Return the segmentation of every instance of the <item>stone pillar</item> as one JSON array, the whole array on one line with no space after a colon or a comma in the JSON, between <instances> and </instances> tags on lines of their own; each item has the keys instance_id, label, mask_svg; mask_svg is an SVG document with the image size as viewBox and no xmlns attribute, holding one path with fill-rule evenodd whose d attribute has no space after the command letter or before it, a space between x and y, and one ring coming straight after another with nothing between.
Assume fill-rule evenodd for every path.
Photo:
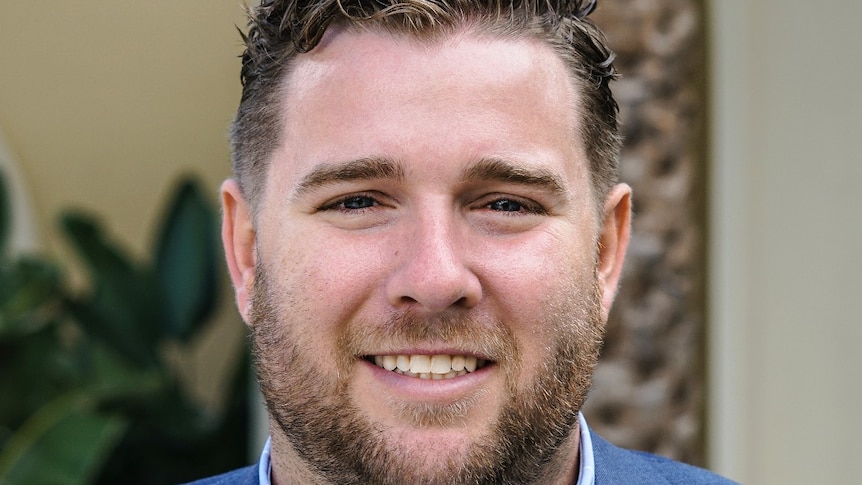
<instances>
[{"instance_id":1,"label":"stone pillar","mask_svg":"<svg viewBox=\"0 0 862 485\"><path fill-rule=\"evenodd\" d=\"M704 0L603 0L593 18L605 32L617 56L616 66L622 77L613 87L619 103L626 142L622 157L622 179L634 187L633 237L627 258L621 290L608 324L606 344L594 378L594 388L584 410L593 429L620 446L646 450L694 464L704 464L705 344L705 266L707 143L705 135L706 89L706 66Z\"/></svg>"}]
</instances>

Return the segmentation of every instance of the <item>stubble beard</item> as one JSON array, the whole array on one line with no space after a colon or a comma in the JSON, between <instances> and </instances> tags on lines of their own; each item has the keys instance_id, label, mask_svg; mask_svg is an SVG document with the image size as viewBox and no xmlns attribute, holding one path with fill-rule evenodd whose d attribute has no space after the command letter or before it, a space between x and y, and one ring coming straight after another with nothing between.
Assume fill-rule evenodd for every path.
<instances>
[{"instance_id":1,"label":"stubble beard","mask_svg":"<svg viewBox=\"0 0 862 485\"><path fill-rule=\"evenodd\" d=\"M555 336L531 383L516 382L520 354L511 334L502 322L480 325L463 316L431 320L415 318L408 313L382 325L349 327L339 339L335 374L315 365L327 357L312 355L291 323L293 302L290 295L275 295L261 266L257 266L251 315L254 362L268 411L293 451L324 484L525 484L539 481L555 463L556 453L577 427L578 413L586 397L601 344L603 328L597 279L582 284L573 283L551 306L541 330ZM502 407L496 422L484 437L476 440L468 449L433 457L418 457L391 443L383 426L373 422L353 403L348 392L349 380L357 349L383 338L400 342L470 342L478 352L493 356L506 356L496 364L503 367L509 399ZM402 405L394 410L418 426L445 426L463 418L470 407L481 404L468 401L445 406Z\"/></svg>"}]
</instances>

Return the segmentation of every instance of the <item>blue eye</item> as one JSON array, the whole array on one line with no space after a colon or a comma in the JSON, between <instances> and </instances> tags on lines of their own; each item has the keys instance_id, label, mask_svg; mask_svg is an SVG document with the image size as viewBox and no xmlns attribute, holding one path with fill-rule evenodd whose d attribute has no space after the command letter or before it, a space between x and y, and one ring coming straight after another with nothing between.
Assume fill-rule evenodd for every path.
<instances>
[{"instance_id":1,"label":"blue eye","mask_svg":"<svg viewBox=\"0 0 862 485\"><path fill-rule=\"evenodd\" d=\"M516 201L509 199L499 199L501 200L496 200L490 203L489 206L492 210L506 212L520 212L523 208L522 204Z\"/></svg>"},{"instance_id":2,"label":"blue eye","mask_svg":"<svg viewBox=\"0 0 862 485\"><path fill-rule=\"evenodd\" d=\"M376 201L370 197L364 196L354 196L343 199L341 202L342 208L350 210L355 210L368 208L376 205Z\"/></svg>"}]
</instances>

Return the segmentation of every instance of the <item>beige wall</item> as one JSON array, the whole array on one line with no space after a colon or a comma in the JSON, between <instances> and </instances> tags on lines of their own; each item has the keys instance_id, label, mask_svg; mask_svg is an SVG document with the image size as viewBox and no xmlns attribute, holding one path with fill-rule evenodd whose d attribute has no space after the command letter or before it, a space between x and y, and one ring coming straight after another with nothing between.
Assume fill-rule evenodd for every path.
<instances>
[{"instance_id":1,"label":"beige wall","mask_svg":"<svg viewBox=\"0 0 862 485\"><path fill-rule=\"evenodd\" d=\"M713 463L723 472L750 484L859 484L858 459L861 455L862 410L862 281L862 217L858 191L862 177L862 64L860 60L862 3L851 0L712 0L711 7L714 30L713 119L712 344L712 429Z\"/></svg>"},{"instance_id":2,"label":"beige wall","mask_svg":"<svg viewBox=\"0 0 862 485\"><path fill-rule=\"evenodd\" d=\"M240 41L233 25L245 25L240 3L235 0L183 0L111 1L107 0L49 1L5 0L0 3L0 128L30 187L39 221L52 243L56 214L62 207L77 206L95 210L106 217L118 238L129 243L138 252L149 246L151 228L162 201L179 173L189 171L200 174L214 198L219 181L230 173L225 131L239 98L238 74Z\"/></svg>"}]
</instances>

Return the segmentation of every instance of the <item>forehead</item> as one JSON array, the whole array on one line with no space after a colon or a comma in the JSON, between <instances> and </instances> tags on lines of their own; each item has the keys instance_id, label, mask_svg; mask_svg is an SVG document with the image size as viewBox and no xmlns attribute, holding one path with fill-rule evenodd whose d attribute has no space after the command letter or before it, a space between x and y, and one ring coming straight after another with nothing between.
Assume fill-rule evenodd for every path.
<instances>
[{"instance_id":1,"label":"forehead","mask_svg":"<svg viewBox=\"0 0 862 485\"><path fill-rule=\"evenodd\" d=\"M553 49L540 40L529 38L503 38L465 30L425 39L376 31L332 29L313 51L297 56L283 85L283 138L273 162L289 162L280 168L288 176L296 177L318 165L363 157L383 157L407 163L420 158L427 169L435 167L434 161L469 161L486 157L519 159L540 164L567 161L566 166L556 167L573 177L583 177L586 157L578 138L577 93L564 65Z\"/></svg>"},{"instance_id":2,"label":"forehead","mask_svg":"<svg viewBox=\"0 0 862 485\"><path fill-rule=\"evenodd\" d=\"M299 106L315 94L336 90L338 83L353 80L353 87L372 84L377 86L376 92L341 92L347 96L369 94L398 95L400 87L419 87L426 97L449 93L454 96L464 90L480 91L486 86L519 85L524 88L541 83L540 90L521 90L521 96L509 100L537 101L529 98L538 94L543 98L549 98L566 109L576 110L574 87L563 62L552 48L543 41L528 36L500 35L466 28L423 37L364 28L335 26L329 30L318 45L311 52L298 55L285 79L283 89L289 105Z\"/></svg>"}]
</instances>

